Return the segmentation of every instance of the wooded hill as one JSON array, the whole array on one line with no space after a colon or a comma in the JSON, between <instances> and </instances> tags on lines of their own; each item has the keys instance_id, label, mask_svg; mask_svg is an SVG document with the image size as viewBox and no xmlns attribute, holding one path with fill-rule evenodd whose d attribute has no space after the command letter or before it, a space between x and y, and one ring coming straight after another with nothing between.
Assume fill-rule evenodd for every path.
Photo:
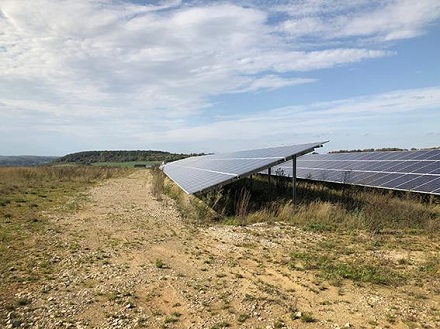
<instances>
[{"instance_id":1,"label":"wooded hill","mask_svg":"<svg viewBox=\"0 0 440 329\"><path fill-rule=\"evenodd\" d=\"M166 162L173 161L187 157L196 155L198 154L179 154L161 151L146 150L148 151L137 150L125 151L120 150L118 151L87 151L69 154L56 160L55 163L72 163L88 165L93 163L112 162L124 162L143 161L147 162L158 161L164 161Z\"/></svg>"}]
</instances>

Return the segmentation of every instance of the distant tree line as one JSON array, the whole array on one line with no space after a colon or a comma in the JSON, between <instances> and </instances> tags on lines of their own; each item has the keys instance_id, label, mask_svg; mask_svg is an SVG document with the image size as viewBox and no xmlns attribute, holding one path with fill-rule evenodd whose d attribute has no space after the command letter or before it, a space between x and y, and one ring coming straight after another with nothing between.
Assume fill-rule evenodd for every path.
<instances>
[{"instance_id":1,"label":"distant tree line","mask_svg":"<svg viewBox=\"0 0 440 329\"><path fill-rule=\"evenodd\" d=\"M121 150L117 151L86 151L69 154L56 160L56 163L72 163L88 165L93 163L102 162L115 162L152 161L158 161L169 162L185 158L190 156L201 155L201 154L181 154L166 152L164 151L142 150L124 151Z\"/></svg>"},{"instance_id":2,"label":"distant tree line","mask_svg":"<svg viewBox=\"0 0 440 329\"><path fill-rule=\"evenodd\" d=\"M342 150L332 151L328 153L348 153L367 152L376 152L395 151L405 151L412 150L410 151L423 150L429 150L438 149L439 147L426 148L418 149L417 148L405 149L393 147L388 147L390 148L382 148L376 149L372 148L364 149Z\"/></svg>"},{"instance_id":3,"label":"distant tree line","mask_svg":"<svg viewBox=\"0 0 440 329\"><path fill-rule=\"evenodd\" d=\"M42 156L0 156L0 167L12 167L17 166L24 167L44 165L48 164L54 161L58 157Z\"/></svg>"},{"instance_id":4,"label":"distant tree line","mask_svg":"<svg viewBox=\"0 0 440 329\"><path fill-rule=\"evenodd\" d=\"M343 150L332 151L328 153L351 153L368 152L395 151L408 151L408 149L405 149L393 147L388 147L390 148L382 148L376 149L372 148L364 149ZM418 150L414 148L413 148L410 150Z\"/></svg>"}]
</instances>

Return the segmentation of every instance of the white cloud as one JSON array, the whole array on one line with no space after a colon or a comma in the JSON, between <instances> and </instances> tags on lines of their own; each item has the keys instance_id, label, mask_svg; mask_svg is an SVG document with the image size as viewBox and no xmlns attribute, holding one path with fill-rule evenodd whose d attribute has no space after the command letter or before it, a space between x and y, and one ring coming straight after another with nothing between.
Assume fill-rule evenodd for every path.
<instances>
[{"instance_id":1,"label":"white cloud","mask_svg":"<svg viewBox=\"0 0 440 329\"><path fill-rule=\"evenodd\" d=\"M268 75L261 78L254 79L245 89L237 90L233 91L237 93L250 92L255 92L264 89L272 90L288 86L292 86L301 84L312 83L316 81L316 79L303 79L299 78L289 79L284 79L279 77L275 75Z\"/></svg>"},{"instance_id":2,"label":"white cloud","mask_svg":"<svg viewBox=\"0 0 440 329\"><path fill-rule=\"evenodd\" d=\"M324 0L313 0L282 6L277 9L289 12L292 18L285 21L282 26L283 30L291 36L299 39L312 36L322 40L329 39L337 39L353 37L358 37L357 44L362 43L365 39L380 42L412 38L424 33L427 25L433 22L440 17L440 3L436 0L421 0L417 1L409 0L359 0L355 1L349 0L338 0L329 2Z\"/></svg>"},{"instance_id":3,"label":"white cloud","mask_svg":"<svg viewBox=\"0 0 440 329\"><path fill-rule=\"evenodd\" d=\"M345 99L329 102L321 102L304 105L274 109L249 115L237 115L214 122L197 126L176 128L163 132L140 134L143 138L147 139L155 137L162 142L197 143L202 135L205 143L224 145L229 151L237 148L237 136L240 136L241 143L245 146L250 144L261 143L285 144L310 141L312 137L319 135L320 139L327 139L333 135L333 131L344 127L348 121L352 127L361 125L366 120L372 120L377 124L385 125L391 129L396 123L396 115L401 116L406 114L410 115L438 109L440 102L440 87L423 89L403 90L368 96Z\"/></svg>"}]
</instances>

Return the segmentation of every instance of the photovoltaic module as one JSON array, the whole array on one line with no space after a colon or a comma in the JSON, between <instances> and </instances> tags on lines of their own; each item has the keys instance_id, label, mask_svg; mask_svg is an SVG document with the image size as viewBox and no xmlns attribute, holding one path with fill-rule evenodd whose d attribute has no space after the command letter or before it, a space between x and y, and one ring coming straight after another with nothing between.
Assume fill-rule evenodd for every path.
<instances>
[{"instance_id":1,"label":"photovoltaic module","mask_svg":"<svg viewBox=\"0 0 440 329\"><path fill-rule=\"evenodd\" d=\"M297 178L319 181L363 186L388 189L440 195L440 148L431 150L407 151L386 151L342 153L316 154L305 155L297 159ZM274 167L270 172L288 176L292 176L292 163L287 162Z\"/></svg>"},{"instance_id":2,"label":"photovoltaic module","mask_svg":"<svg viewBox=\"0 0 440 329\"><path fill-rule=\"evenodd\" d=\"M223 186L237 180L259 172L302 155L312 152L326 142L318 142L314 143L267 148L234 152L233 153L215 154L188 158L168 163L162 166L164 173L178 185L188 194L201 193Z\"/></svg>"}]
</instances>

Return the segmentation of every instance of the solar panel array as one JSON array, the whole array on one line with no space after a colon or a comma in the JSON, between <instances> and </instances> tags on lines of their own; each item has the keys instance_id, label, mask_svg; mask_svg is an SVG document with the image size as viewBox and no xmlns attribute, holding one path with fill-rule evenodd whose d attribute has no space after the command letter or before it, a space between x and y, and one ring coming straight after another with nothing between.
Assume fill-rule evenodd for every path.
<instances>
[{"instance_id":1,"label":"solar panel array","mask_svg":"<svg viewBox=\"0 0 440 329\"><path fill-rule=\"evenodd\" d=\"M321 146L324 142L319 142L305 144L279 147L242 151L224 154L217 154L187 158L165 164L162 168L165 174L184 190L187 194L202 193L230 183L234 181L248 176L279 164L291 159L295 156L302 155L311 152L316 148Z\"/></svg>"},{"instance_id":2,"label":"solar panel array","mask_svg":"<svg viewBox=\"0 0 440 329\"><path fill-rule=\"evenodd\" d=\"M440 149L433 150L409 151L368 152L350 153L316 154L306 155L297 159L297 178L328 182L356 185L414 192L440 195ZM292 176L292 161L281 164L272 169L272 173L280 169L286 176Z\"/></svg>"}]
</instances>

